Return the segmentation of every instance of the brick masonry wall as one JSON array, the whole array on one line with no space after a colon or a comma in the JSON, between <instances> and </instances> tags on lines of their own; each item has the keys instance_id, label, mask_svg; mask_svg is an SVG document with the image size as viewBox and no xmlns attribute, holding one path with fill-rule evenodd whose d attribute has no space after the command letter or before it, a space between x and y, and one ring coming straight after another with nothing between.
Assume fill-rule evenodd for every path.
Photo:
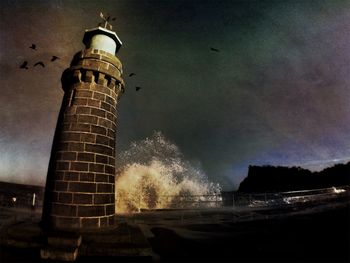
<instances>
[{"instance_id":1,"label":"brick masonry wall","mask_svg":"<svg viewBox=\"0 0 350 263\"><path fill-rule=\"evenodd\" d=\"M121 78L122 71L121 64L115 56L100 50L92 50L88 49L78 53L74 58L70 68L63 73L62 83L65 93L57 126L50 161L46 189L43 218L45 225L55 228L72 228L85 229L107 227L113 225L115 210L115 145L117 112L116 107L120 96L124 89L124 84Z\"/></svg>"}]
</instances>

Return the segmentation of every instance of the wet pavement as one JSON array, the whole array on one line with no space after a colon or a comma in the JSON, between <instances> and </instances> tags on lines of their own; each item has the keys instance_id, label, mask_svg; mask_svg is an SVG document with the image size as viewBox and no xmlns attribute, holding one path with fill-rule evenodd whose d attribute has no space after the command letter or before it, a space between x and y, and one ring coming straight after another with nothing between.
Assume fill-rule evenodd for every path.
<instances>
[{"instance_id":1,"label":"wet pavement","mask_svg":"<svg viewBox=\"0 0 350 263\"><path fill-rule=\"evenodd\" d=\"M165 262L201 262L205 261L210 262L350 262L350 201L346 201L308 205L289 206L282 208L241 208L235 207L210 209L167 210L157 211L144 211L140 213L117 215L119 225L135 226L142 231L153 251L152 261ZM40 213L32 213L20 210L2 209L0 215L0 224L2 232L10 222L40 221ZM37 257L29 251L26 252L28 256L24 258L15 251L1 247L0 262L36 262ZM87 257L78 257L78 262L108 262L141 261L135 258L96 257L92 255ZM92 247L85 247L87 253L93 251Z\"/></svg>"}]
</instances>

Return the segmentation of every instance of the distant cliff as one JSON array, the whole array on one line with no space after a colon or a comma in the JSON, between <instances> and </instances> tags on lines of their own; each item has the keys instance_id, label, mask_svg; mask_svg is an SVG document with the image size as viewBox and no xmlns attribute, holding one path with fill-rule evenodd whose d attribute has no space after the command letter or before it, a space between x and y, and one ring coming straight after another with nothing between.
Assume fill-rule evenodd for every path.
<instances>
[{"instance_id":1,"label":"distant cliff","mask_svg":"<svg viewBox=\"0 0 350 263\"><path fill-rule=\"evenodd\" d=\"M249 166L248 176L240 183L238 191L241 192L273 192L288 191L310 189L325 188L335 186L350 185L350 161L346 164L338 164L318 172L313 172L299 167L265 166Z\"/></svg>"}]
</instances>

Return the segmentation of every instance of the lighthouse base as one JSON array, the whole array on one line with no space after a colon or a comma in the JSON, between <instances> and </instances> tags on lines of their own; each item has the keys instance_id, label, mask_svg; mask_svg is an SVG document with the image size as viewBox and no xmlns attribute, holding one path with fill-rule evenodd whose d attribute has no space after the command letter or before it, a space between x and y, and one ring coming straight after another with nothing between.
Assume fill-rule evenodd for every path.
<instances>
[{"instance_id":1,"label":"lighthouse base","mask_svg":"<svg viewBox=\"0 0 350 263\"><path fill-rule=\"evenodd\" d=\"M154 255L151 247L139 226L128 223L120 223L108 229L95 231L83 232L48 232L44 230L39 226L39 222L23 222L13 222L2 227L0 235L1 236L0 245L1 257L11 259L16 258L25 260L29 262L35 262L41 259L49 259L61 261L87 261L114 258L122 260L147 261L151 261Z\"/></svg>"}]
</instances>

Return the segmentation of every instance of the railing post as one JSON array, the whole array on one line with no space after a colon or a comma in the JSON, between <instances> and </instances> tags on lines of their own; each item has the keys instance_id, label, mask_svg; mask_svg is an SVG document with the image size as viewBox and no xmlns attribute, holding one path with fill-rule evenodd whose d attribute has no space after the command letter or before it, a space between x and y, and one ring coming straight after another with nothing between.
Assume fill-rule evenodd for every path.
<instances>
[{"instance_id":1,"label":"railing post","mask_svg":"<svg viewBox=\"0 0 350 263\"><path fill-rule=\"evenodd\" d=\"M233 192L232 195L232 199L233 203L232 207L235 208L235 197Z\"/></svg>"}]
</instances>

